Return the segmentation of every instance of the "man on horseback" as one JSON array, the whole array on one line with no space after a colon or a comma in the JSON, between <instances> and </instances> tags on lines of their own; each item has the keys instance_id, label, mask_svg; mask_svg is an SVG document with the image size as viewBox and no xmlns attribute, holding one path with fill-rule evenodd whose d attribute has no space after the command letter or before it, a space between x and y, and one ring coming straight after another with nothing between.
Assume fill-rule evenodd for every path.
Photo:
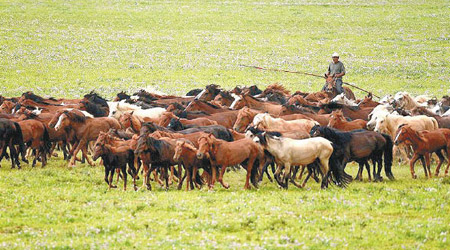
<instances>
[{"instance_id":1,"label":"man on horseback","mask_svg":"<svg viewBox=\"0 0 450 250\"><path fill-rule=\"evenodd\" d=\"M332 60L333 60L329 65L328 70L326 74L327 77L332 76L334 76L335 80L335 86L338 94L345 92L342 86L343 82L342 83L342 78L345 74L345 69L344 64L340 61L339 60L339 54L335 52L332 56ZM327 87L326 83L322 90L325 91Z\"/></svg>"}]
</instances>

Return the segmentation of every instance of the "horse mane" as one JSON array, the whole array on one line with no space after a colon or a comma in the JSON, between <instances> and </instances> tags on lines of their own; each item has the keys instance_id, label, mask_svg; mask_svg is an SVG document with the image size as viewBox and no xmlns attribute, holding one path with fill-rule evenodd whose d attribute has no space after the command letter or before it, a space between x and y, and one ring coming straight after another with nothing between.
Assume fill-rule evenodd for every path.
<instances>
[{"instance_id":1,"label":"horse mane","mask_svg":"<svg viewBox=\"0 0 450 250\"><path fill-rule=\"evenodd\" d=\"M279 93L285 95L290 96L290 91L288 90L282 85L278 83L273 83L275 84L270 84L263 92L263 94L275 93Z\"/></svg>"},{"instance_id":2,"label":"horse mane","mask_svg":"<svg viewBox=\"0 0 450 250\"><path fill-rule=\"evenodd\" d=\"M44 98L35 94L31 91L28 91L24 93L23 92L22 97L25 97L25 99L28 99L33 101L37 103L48 105L56 105L46 102ZM59 106L58 104L57 106Z\"/></svg>"},{"instance_id":3,"label":"horse mane","mask_svg":"<svg viewBox=\"0 0 450 250\"><path fill-rule=\"evenodd\" d=\"M69 119L70 119L75 122L83 123L85 122L87 118L81 112L67 111L62 112L67 115Z\"/></svg>"},{"instance_id":4,"label":"horse mane","mask_svg":"<svg viewBox=\"0 0 450 250\"><path fill-rule=\"evenodd\" d=\"M201 100L195 100L193 101L200 102L201 102L215 109L223 109L218 106L208 102Z\"/></svg>"},{"instance_id":5,"label":"horse mane","mask_svg":"<svg viewBox=\"0 0 450 250\"><path fill-rule=\"evenodd\" d=\"M334 102L328 102L330 103L321 104L320 107L323 108L325 107L331 109L341 109L345 107L349 108L351 110L356 111L362 109L358 106L350 106Z\"/></svg>"},{"instance_id":6,"label":"horse mane","mask_svg":"<svg viewBox=\"0 0 450 250\"><path fill-rule=\"evenodd\" d=\"M231 92L226 91L223 91L219 92L219 95L223 97L224 98L234 100L234 97L229 93Z\"/></svg>"},{"instance_id":7,"label":"horse mane","mask_svg":"<svg viewBox=\"0 0 450 250\"><path fill-rule=\"evenodd\" d=\"M208 85L204 88L207 90L215 94L216 95L220 93L221 92L220 87L220 86L215 84L211 84L209 85Z\"/></svg>"},{"instance_id":8,"label":"horse mane","mask_svg":"<svg viewBox=\"0 0 450 250\"><path fill-rule=\"evenodd\" d=\"M107 101L102 97L99 95L93 90L88 94L84 95L84 99L88 101L92 102L99 105L108 107Z\"/></svg>"},{"instance_id":9,"label":"horse mane","mask_svg":"<svg viewBox=\"0 0 450 250\"><path fill-rule=\"evenodd\" d=\"M325 138L331 141L336 144L341 145L345 145L350 142L350 141L352 137L352 132L342 132L332 128L324 126L320 126L317 128L319 131L323 136Z\"/></svg>"}]
</instances>

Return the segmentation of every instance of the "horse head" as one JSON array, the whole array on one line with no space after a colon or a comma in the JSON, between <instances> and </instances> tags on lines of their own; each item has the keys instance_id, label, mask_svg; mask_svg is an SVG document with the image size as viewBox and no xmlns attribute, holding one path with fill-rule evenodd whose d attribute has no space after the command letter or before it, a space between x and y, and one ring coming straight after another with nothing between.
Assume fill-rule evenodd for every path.
<instances>
[{"instance_id":1,"label":"horse head","mask_svg":"<svg viewBox=\"0 0 450 250\"><path fill-rule=\"evenodd\" d=\"M252 122L252 115L250 109L247 107L243 107L245 108L240 109L238 113L237 118L233 127L233 131L234 130L238 132L243 132L247 126L249 126Z\"/></svg>"},{"instance_id":2,"label":"horse head","mask_svg":"<svg viewBox=\"0 0 450 250\"><path fill-rule=\"evenodd\" d=\"M233 93L231 94L234 99L234 100L230 106L229 108L235 110L243 108L244 106L245 105L243 96L240 94L235 94Z\"/></svg>"},{"instance_id":3,"label":"horse head","mask_svg":"<svg viewBox=\"0 0 450 250\"><path fill-rule=\"evenodd\" d=\"M179 131L184 129L184 127L180 120L180 118L171 118L169 124L168 123L167 128L171 129L175 131Z\"/></svg>"},{"instance_id":4,"label":"horse head","mask_svg":"<svg viewBox=\"0 0 450 250\"><path fill-rule=\"evenodd\" d=\"M217 148L215 148L214 144L215 138L213 134L207 134L209 135L204 135L199 138L198 140L198 144L199 146L196 155L198 159L203 159L205 156L210 159L211 153L215 155L216 151L217 153Z\"/></svg>"},{"instance_id":5,"label":"horse head","mask_svg":"<svg viewBox=\"0 0 450 250\"><path fill-rule=\"evenodd\" d=\"M398 126L398 127L394 141L395 145L397 145L409 139L409 138L414 131L412 130L408 124L402 124Z\"/></svg>"}]
</instances>

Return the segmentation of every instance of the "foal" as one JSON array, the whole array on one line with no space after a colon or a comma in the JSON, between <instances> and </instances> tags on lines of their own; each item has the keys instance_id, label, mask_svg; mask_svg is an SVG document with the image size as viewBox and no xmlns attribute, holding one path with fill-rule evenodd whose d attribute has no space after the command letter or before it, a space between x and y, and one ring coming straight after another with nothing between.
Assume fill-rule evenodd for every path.
<instances>
[{"instance_id":1,"label":"foal","mask_svg":"<svg viewBox=\"0 0 450 250\"><path fill-rule=\"evenodd\" d=\"M425 172L425 176L431 178L430 161L430 156L433 152L437 154L439 158L438 164L436 168L435 176L439 176L439 171L444 159L441 150L445 150L447 154L447 159L450 155L450 129L438 129L430 131L416 131L412 129L410 125L402 124L399 128L395 140L395 144L397 145L402 142L406 141L410 142L413 148L414 154L410 162L410 170L413 179L417 178L414 169L414 165L417 160L421 159ZM447 176L450 165L450 160L446 168L445 174ZM423 157L425 157L426 163L423 161Z\"/></svg>"}]
</instances>

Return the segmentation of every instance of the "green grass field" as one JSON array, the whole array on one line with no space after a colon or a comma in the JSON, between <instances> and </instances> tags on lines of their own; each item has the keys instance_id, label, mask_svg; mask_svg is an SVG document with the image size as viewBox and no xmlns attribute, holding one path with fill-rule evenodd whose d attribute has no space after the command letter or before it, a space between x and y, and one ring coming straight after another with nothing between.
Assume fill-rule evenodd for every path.
<instances>
[{"instance_id":1,"label":"green grass field","mask_svg":"<svg viewBox=\"0 0 450 250\"><path fill-rule=\"evenodd\" d=\"M347 70L346 80L380 95L406 90L414 94L427 94L439 97L450 92L449 42L450 34L450 6L448 1L329 1L127 1L123 0L97 1L6 1L0 1L0 95L17 96L30 89L38 94L59 97L79 97L93 89L109 98L122 89L129 92L149 85L171 94L184 94L190 89L213 83L229 88L239 85L257 84L261 88L277 81L292 90L315 91L320 89L324 81L308 76L267 72L238 67L243 64L304 71L320 74L324 73L334 51L339 52ZM155 248L302 249L449 249L450 215L450 178L424 179L422 166L416 165L419 180L412 180L406 166L395 166L393 170L397 180L378 183L354 182L346 189L332 188L320 191L319 185L310 181L304 191L291 186L287 192L264 180L259 190L243 191L244 171L227 173L224 178L232 184L231 190L225 190L218 185L213 193L205 190L188 192L171 189L166 192L153 183L154 191L107 190L102 167L90 167L80 164L75 169L68 169L64 160L52 158L48 167L10 169L9 162L3 161L0 170L0 248L8 249L77 248ZM356 167L351 164L349 171L355 175ZM354 91L360 98L363 93Z\"/></svg>"}]
</instances>

